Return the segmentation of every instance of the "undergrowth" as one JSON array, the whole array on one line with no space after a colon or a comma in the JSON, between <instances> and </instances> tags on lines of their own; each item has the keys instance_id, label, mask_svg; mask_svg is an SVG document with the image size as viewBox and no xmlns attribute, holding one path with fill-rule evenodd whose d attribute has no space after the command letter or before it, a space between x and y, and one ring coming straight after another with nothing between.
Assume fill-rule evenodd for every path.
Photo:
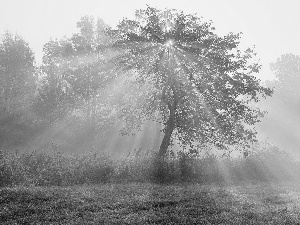
<instances>
[{"instance_id":1,"label":"undergrowth","mask_svg":"<svg viewBox=\"0 0 300 225\"><path fill-rule=\"evenodd\" d=\"M300 168L299 163L294 161L279 151L263 151L257 154L253 154L246 158L233 158L227 157L219 158L213 155L201 156L179 151L178 155L170 154L163 163L163 168L159 167L156 154L151 152L144 154L132 154L124 159L120 160L114 159L107 154L99 154L93 153L85 155L65 155L57 151L47 152L35 152L20 154L11 154L0 150L0 186L23 185L46 186L63 186L83 184L94 184L112 182L164 182L170 183L175 182L196 182L201 183L224 182L231 182L235 183L247 181L281 181L295 179Z\"/></svg>"}]
</instances>

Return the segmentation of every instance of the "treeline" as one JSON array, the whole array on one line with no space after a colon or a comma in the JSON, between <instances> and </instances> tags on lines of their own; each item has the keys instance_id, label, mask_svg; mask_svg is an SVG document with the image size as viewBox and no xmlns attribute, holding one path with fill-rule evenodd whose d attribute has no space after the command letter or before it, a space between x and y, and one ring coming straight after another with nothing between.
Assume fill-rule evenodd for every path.
<instances>
[{"instance_id":1,"label":"treeline","mask_svg":"<svg viewBox=\"0 0 300 225\"><path fill-rule=\"evenodd\" d=\"M109 80L113 78L112 68L107 65L107 59L112 53L102 48L109 43L110 39L104 32L109 27L100 19L95 20L93 17L85 16L77 24L78 32L69 37L65 37L59 40L51 40L44 44L42 63L36 64L33 52L26 41L19 35L14 35L8 32L1 36L0 47L0 148L6 148L24 146L29 143L33 143L36 136L45 133L49 142L54 141L51 137L56 135L63 140L67 140L71 143L76 140L75 144L84 143L77 138L85 139L85 144L89 142L88 138L92 138L93 134L100 131L100 120L109 124L115 120L105 117L111 110L104 101L105 90ZM102 117L98 117L100 110ZM50 129L55 130L55 132L48 131Z\"/></svg>"},{"instance_id":2,"label":"treeline","mask_svg":"<svg viewBox=\"0 0 300 225\"><path fill-rule=\"evenodd\" d=\"M0 149L10 149L16 147L31 147L35 145L39 147L51 146L55 140L70 149L79 148L92 149L94 137L100 133L104 136L110 135L110 131L120 120L117 108L121 101L118 95L112 96L121 87L111 82L117 74L116 67L108 60L116 55L113 50L105 47L112 41L112 35L108 35L109 26L104 23L102 19L86 16L77 21L78 32L69 37L47 41L44 45L42 63L37 65L33 52L26 41L21 36L6 32L1 36L0 45ZM296 125L300 118L297 113L299 111L300 57L292 54L286 54L272 64L272 68L278 80L267 82L267 86L274 89L274 96L263 101L259 105L269 112L259 129L275 132L277 136L285 136L286 141L292 139L289 143L294 143L295 147L300 146L297 142L297 127L288 133L290 123L283 123L291 118ZM137 126L133 118L127 126ZM125 98L133 97L132 93ZM134 88L126 92L134 92Z\"/></svg>"}]
</instances>

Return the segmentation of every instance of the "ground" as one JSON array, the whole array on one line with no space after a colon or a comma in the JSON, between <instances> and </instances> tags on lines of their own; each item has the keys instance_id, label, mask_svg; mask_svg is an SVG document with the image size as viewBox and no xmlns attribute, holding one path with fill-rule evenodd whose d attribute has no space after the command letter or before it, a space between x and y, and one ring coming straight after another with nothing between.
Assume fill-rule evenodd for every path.
<instances>
[{"instance_id":1,"label":"ground","mask_svg":"<svg viewBox=\"0 0 300 225\"><path fill-rule=\"evenodd\" d=\"M13 187L0 189L0 218L1 224L104 224L300 224L300 184L294 183L276 184L258 183L254 184L228 185L175 184L167 185L130 183L124 184L86 185L66 187Z\"/></svg>"}]
</instances>

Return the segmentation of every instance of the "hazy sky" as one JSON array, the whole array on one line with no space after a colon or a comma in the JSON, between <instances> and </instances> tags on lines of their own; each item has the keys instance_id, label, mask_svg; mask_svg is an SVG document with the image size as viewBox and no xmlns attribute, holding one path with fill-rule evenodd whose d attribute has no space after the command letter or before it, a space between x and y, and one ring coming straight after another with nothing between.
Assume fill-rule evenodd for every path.
<instances>
[{"instance_id":1,"label":"hazy sky","mask_svg":"<svg viewBox=\"0 0 300 225\"><path fill-rule=\"evenodd\" d=\"M263 66L260 77L263 79L273 76L269 68L270 62L274 62L281 54L292 53L300 55L300 15L299 11L300 7L300 1L296 0L203 0L113 0L0 0L0 34L7 30L20 35L26 39L29 43L31 48L36 52L37 60L40 61L42 53L42 47L51 37L56 38L60 38L65 35L68 36L77 31L76 24L80 17L86 15L92 15L103 18L105 22L112 26L116 25L123 17L132 17L136 9L145 8L146 4L163 9L166 8L178 9L188 13L196 13L204 18L204 20L212 20L216 29L217 33L223 35L230 32L243 32L242 41L242 48L256 46L256 50Z\"/></svg>"}]
</instances>

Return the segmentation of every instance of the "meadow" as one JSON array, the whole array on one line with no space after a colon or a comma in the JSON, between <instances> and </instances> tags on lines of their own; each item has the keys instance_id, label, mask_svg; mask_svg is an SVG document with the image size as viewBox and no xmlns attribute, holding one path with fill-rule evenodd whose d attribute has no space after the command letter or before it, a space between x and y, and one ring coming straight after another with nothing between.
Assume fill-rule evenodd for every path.
<instances>
[{"instance_id":1,"label":"meadow","mask_svg":"<svg viewBox=\"0 0 300 225\"><path fill-rule=\"evenodd\" d=\"M120 160L113 159L108 154L66 155L59 152L36 152L21 154L10 154L2 151L0 161L0 218L1 224L300 224L300 187L298 170L300 164L276 149L271 149L243 158L219 158L212 156L198 156L182 153L172 157L165 163L164 174L158 173L155 164L155 154L134 154L130 157Z\"/></svg>"},{"instance_id":2,"label":"meadow","mask_svg":"<svg viewBox=\"0 0 300 225\"><path fill-rule=\"evenodd\" d=\"M186 183L165 185L149 183L132 183L122 184L78 185L66 187L17 187L1 188L0 193L0 216L1 224L130 224L300 224L300 185L295 183L281 184L260 183L243 185L206 185Z\"/></svg>"}]
</instances>

